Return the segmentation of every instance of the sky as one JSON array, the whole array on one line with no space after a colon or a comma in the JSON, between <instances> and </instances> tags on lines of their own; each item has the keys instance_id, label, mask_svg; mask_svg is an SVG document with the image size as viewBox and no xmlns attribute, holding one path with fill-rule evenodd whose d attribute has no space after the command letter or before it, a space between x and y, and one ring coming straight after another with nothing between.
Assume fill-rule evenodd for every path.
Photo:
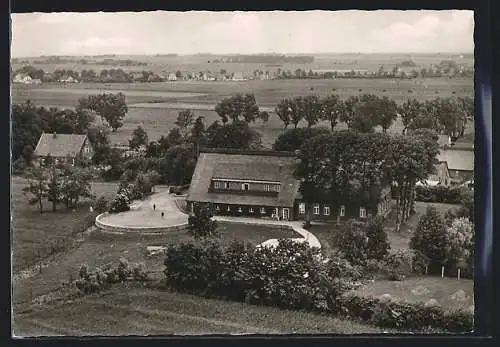
<instances>
[{"instance_id":1,"label":"sky","mask_svg":"<svg viewBox=\"0 0 500 347\"><path fill-rule=\"evenodd\" d=\"M473 36L474 26L473 11L454 10L438 11L421 10L417 11L353 11L323 11L209 12L205 11L175 12L157 11L153 12L33 13L11 15L12 34L11 53L12 57L34 57L44 55L155 54L187 54L206 53L223 54L286 53L442 53L473 52Z\"/></svg>"}]
</instances>

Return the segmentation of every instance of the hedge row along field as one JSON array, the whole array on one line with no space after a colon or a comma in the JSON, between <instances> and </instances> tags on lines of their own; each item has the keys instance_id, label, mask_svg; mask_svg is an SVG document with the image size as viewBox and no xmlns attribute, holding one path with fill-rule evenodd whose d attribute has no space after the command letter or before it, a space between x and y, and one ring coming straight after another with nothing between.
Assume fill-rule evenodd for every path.
<instances>
[{"instance_id":1,"label":"hedge row along field","mask_svg":"<svg viewBox=\"0 0 500 347\"><path fill-rule=\"evenodd\" d=\"M314 311L346 316L364 321L382 327L392 327L413 331L424 331L467 332L473 329L473 314L465 311L445 312L442 308L417 304L390 302L384 302L378 299L363 298L345 294L356 285L357 277L355 268L341 258L334 258L327 262L322 260L318 250L312 250L305 244L294 243L288 240L281 240L277 248L254 248L237 242L225 248L212 241L182 244L170 247L167 252L165 273L168 286L178 291L208 297L290 309Z\"/></svg>"}]
</instances>

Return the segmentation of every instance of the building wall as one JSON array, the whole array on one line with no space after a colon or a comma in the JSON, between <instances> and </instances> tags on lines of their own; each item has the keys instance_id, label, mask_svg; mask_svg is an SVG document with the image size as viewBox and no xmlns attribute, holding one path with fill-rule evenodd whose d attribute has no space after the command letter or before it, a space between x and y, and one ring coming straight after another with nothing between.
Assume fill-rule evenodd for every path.
<instances>
[{"instance_id":1,"label":"building wall","mask_svg":"<svg viewBox=\"0 0 500 347\"><path fill-rule=\"evenodd\" d=\"M289 220L293 220L293 207L289 207L278 206L274 207L270 206L248 205L231 204L213 203L213 211L214 215L227 216L243 217L264 218L270 218L274 216L277 211L280 218L283 216L283 208L289 208ZM193 202L189 201L188 204L188 209L192 211Z\"/></svg>"},{"instance_id":2,"label":"building wall","mask_svg":"<svg viewBox=\"0 0 500 347\"><path fill-rule=\"evenodd\" d=\"M229 182L229 189L227 190L238 191L243 191L242 186L244 183L248 183L249 184L249 188L248 192L251 193L252 191L261 192L265 192L266 190L266 185L270 186L270 191L272 191L276 192L277 190L276 191L278 185L259 183L249 182L242 182L222 181L212 181L211 186L212 189L216 189L215 186L216 182L219 182L219 188L217 189L225 190L225 182Z\"/></svg>"},{"instance_id":3,"label":"building wall","mask_svg":"<svg viewBox=\"0 0 500 347\"><path fill-rule=\"evenodd\" d=\"M474 178L474 173L473 171L465 170L451 170L450 168L449 172L450 178L454 180L454 181L458 183L462 183L473 178Z\"/></svg>"},{"instance_id":4,"label":"building wall","mask_svg":"<svg viewBox=\"0 0 500 347\"><path fill-rule=\"evenodd\" d=\"M380 200L375 210L371 210L364 206L358 206L360 205L346 203L343 207L343 213L341 213L342 207L334 209L327 203L317 203L310 206L311 210L311 220L323 221L334 220L345 220L353 218L356 219L362 219L377 215L385 216L391 211L393 203L390 192L390 188L389 190L384 190ZM304 220L306 215L303 210L301 212L301 204L305 204L302 200L297 200L294 209L294 218L300 220ZM364 217L362 217L361 208L364 208Z\"/></svg>"},{"instance_id":5,"label":"building wall","mask_svg":"<svg viewBox=\"0 0 500 347\"><path fill-rule=\"evenodd\" d=\"M85 141L81 151L81 156L86 159L90 160L92 157L94 153L93 147L92 146L87 138Z\"/></svg>"}]
</instances>

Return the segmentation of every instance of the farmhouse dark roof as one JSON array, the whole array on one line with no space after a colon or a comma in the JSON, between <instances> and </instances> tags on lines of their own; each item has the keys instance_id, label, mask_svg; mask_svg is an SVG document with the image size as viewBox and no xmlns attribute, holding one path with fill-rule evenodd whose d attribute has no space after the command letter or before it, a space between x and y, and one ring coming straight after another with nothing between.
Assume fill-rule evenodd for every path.
<instances>
[{"instance_id":1,"label":"farmhouse dark roof","mask_svg":"<svg viewBox=\"0 0 500 347\"><path fill-rule=\"evenodd\" d=\"M470 171L474 171L474 150L450 149L441 149L437 157L440 162L446 162L449 170Z\"/></svg>"},{"instance_id":2,"label":"farmhouse dark roof","mask_svg":"<svg viewBox=\"0 0 500 347\"><path fill-rule=\"evenodd\" d=\"M266 156L258 155L254 151L250 154L242 152L235 154L224 151L220 152L214 150L200 153L191 183L187 198L188 201L232 204L272 206L285 206L292 207L298 194L299 181L294 178L293 173L296 161L293 155L278 155L271 155L266 151ZM208 193L212 178L221 178L249 180L267 180L281 182L280 191L276 197L225 193Z\"/></svg>"},{"instance_id":3,"label":"farmhouse dark roof","mask_svg":"<svg viewBox=\"0 0 500 347\"><path fill-rule=\"evenodd\" d=\"M86 135L72 134L57 134L43 133L40 138L35 151L35 155L40 156L45 156L50 155L54 157L73 157L79 154L84 144L87 137Z\"/></svg>"}]
</instances>

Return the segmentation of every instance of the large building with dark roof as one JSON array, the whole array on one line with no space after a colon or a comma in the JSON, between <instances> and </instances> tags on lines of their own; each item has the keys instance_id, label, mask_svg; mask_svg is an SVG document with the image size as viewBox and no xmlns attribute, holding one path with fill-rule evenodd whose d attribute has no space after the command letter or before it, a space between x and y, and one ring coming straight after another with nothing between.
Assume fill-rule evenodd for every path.
<instances>
[{"instance_id":1,"label":"large building with dark roof","mask_svg":"<svg viewBox=\"0 0 500 347\"><path fill-rule=\"evenodd\" d=\"M87 135L73 134L42 133L34 152L33 157L34 163L39 165L44 166L48 157L52 158L57 163L66 163L73 165L80 160L84 159L89 160L92 158L94 152Z\"/></svg>"},{"instance_id":2,"label":"large building with dark roof","mask_svg":"<svg viewBox=\"0 0 500 347\"><path fill-rule=\"evenodd\" d=\"M300 181L293 176L297 161L294 153L270 151L205 150L200 153L186 200L190 209L194 203L211 203L216 215L227 215L261 217L272 217L284 220L296 220L305 218L305 205L301 199L301 195L299 191ZM372 214L380 214L385 215L390 209L391 204L390 193L390 188L383 190L377 211L368 211L362 206L353 206L347 203L337 211L332 211L327 204L319 202L311 206L313 219L319 219L359 217L364 218Z\"/></svg>"}]
</instances>

